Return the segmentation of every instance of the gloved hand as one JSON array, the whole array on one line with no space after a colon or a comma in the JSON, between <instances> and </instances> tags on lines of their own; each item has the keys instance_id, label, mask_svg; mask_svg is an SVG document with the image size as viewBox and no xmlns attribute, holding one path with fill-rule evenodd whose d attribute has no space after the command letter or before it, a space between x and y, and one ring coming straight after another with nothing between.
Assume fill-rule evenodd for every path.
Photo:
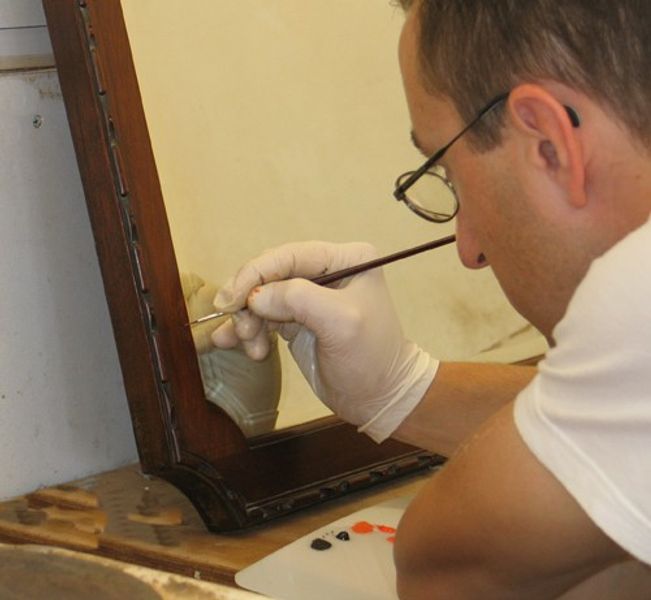
<instances>
[{"instance_id":1,"label":"gloved hand","mask_svg":"<svg viewBox=\"0 0 651 600\"><path fill-rule=\"evenodd\" d=\"M215 298L216 310L240 311L212 334L213 343L222 348L233 347L241 343L250 356L261 359L267 351L269 330L277 330L289 343L289 348L301 371L318 397L336 414L379 442L387 438L419 402L434 378L439 363L412 342L405 339L381 270L375 269L336 283L332 288L321 287L303 279L318 276L370 260L378 254L372 246L362 243L334 244L323 242L289 243L267 252L243 266L234 278L223 287Z\"/></svg>"}]
</instances>

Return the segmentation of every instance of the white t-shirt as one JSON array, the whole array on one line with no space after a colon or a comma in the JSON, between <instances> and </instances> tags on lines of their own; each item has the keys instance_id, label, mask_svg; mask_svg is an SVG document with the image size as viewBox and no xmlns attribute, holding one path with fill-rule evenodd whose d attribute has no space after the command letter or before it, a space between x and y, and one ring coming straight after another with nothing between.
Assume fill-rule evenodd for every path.
<instances>
[{"instance_id":1,"label":"white t-shirt","mask_svg":"<svg viewBox=\"0 0 651 600\"><path fill-rule=\"evenodd\" d=\"M515 401L515 421L519 431L531 451L559 480L597 526L619 545L641 561L651 564L651 220L626 237L593 263L574 295L563 318L553 331L556 343L539 366L539 373Z\"/></svg>"}]
</instances>

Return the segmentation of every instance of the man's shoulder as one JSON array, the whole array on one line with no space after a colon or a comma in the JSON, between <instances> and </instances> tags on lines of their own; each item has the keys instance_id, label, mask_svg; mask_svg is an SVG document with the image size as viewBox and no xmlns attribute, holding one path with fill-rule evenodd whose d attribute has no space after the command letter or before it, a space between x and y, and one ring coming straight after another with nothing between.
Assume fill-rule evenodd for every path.
<instances>
[{"instance_id":1,"label":"man's shoulder","mask_svg":"<svg viewBox=\"0 0 651 600\"><path fill-rule=\"evenodd\" d=\"M565 315L554 331L554 338L559 345L571 330L577 328L590 328L595 334L604 333L608 326L604 319L610 319L612 324L620 327L627 322L634 324L641 311L645 314L649 312L648 298L651 294L651 219L622 239L601 256L594 260L582 282L578 286L569 304Z\"/></svg>"},{"instance_id":2,"label":"man's shoulder","mask_svg":"<svg viewBox=\"0 0 651 600\"><path fill-rule=\"evenodd\" d=\"M584 280L589 281L591 276L594 277L613 270L621 272L624 276L637 272L641 269L648 269L651 265L651 220L651 219L629 233L602 255L594 260Z\"/></svg>"}]
</instances>

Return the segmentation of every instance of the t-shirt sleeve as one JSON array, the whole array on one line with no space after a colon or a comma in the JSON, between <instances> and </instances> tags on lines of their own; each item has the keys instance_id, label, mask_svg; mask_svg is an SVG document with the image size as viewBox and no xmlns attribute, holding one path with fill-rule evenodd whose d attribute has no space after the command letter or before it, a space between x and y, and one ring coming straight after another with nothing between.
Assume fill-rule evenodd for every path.
<instances>
[{"instance_id":1,"label":"t-shirt sleeve","mask_svg":"<svg viewBox=\"0 0 651 600\"><path fill-rule=\"evenodd\" d=\"M651 563L651 224L647 223L594 262L571 301L566 314L554 331L555 345L540 364L539 374L515 400L515 421L519 432L534 455L552 472L598 527L623 548L643 562Z\"/></svg>"}]
</instances>

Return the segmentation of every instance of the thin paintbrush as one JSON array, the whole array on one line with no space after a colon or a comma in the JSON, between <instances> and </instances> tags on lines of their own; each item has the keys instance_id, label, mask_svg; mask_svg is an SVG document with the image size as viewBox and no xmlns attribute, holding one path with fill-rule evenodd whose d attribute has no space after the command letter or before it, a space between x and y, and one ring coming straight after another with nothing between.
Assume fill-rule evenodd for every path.
<instances>
[{"instance_id":1,"label":"thin paintbrush","mask_svg":"<svg viewBox=\"0 0 651 600\"><path fill-rule=\"evenodd\" d=\"M351 267L309 279L312 282L318 285L325 286L345 278L403 259L426 251L444 246L453 243L456 238L453 234L452 235L386 256L382 257ZM197 319L188 324L192 326L230 314L227 312L216 312Z\"/></svg>"}]
</instances>

